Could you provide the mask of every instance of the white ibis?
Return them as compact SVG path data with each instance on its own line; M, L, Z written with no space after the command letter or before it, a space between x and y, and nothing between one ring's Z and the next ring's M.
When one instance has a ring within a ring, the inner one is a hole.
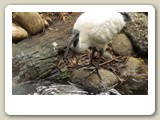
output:
M121 31L126 24L127 22L131 20L130 16L125 12L110 12L106 13L102 12L86 12L82 14L81 14L76 21L73 27L72 34L69 41L66 51L64 55L64 61L66 61L69 50L71 47L71 50L78 54L80 53L84 53L88 48L92 48L92 53L90 63L90 65L93 65L96 69L98 75L104 88L105 88L102 80L100 75L98 71L100 61L102 56L105 49L106 44L108 44L111 39ZM99 59L97 65L93 64L93 60L94 54L96 50L99 51L100 54ZM88 74L87 78L89 76Z
M67 47L66 51L64 55L64 60L66 60L69 50L69 48L73 49L71 50L78 54L80 53L84 53L88 48L93 48L91 59L90 63L92 64L93 61L92 61L95 51L95 50L99 50L100 54L100 55L97 67L98 67L100 60L105 49L106 43L107 45L109 41L113 39L111 38L116 35L122 30L126 23L127 22L131 20L130 16L125 12L110 12L106 13L102 12L86 12L82 14L81 14L76 21L73 28L71 37Z
M67 47L66 51L64 55L64 60L65 62L70 48L71 48L71 50L78 54L80 53L84 53L88 48L92 48L92 53L90 63L90 65L93 65L96 69L98 75L100 79L101 80L102 80L100 75L98 71L100 61L102 56L105 49L106 44L108 44L111 39L112 41L112 37L116 35L122 30L126 23L127 22L131 20L130 16L127 13L123 12L96 12L98 13L92 12L86 12L82 14L81 14L76 21L73 28L71 37ZM97 50L98 50L100 54L99 59L97 65L93 64L93 57L96 49ZM104 86L103 81L101 81L101 82L104 88ZM92 73L87 76L87 77L91 75L94 71Z

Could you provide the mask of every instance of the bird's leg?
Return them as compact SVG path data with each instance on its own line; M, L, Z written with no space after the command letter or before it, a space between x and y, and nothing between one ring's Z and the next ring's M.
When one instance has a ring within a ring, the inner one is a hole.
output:
M95 66L94 62L93 64L94 55L96 51L96 48L94 46L92 49L92 53L90 59L91 57L89 65L91 65Z
M96 67L97 71L97 75L99 76L100 80L100 87L102 87L102 90L105 91L107 90L104 82L101 78L101 77L98 70L100 67L99 65L104 52L104 49L101 49L100 51L99 60L98 58L97 69Z
M98 58L97 68L99 68L99 65L101 61L101 59L103 55L104 50L102 48L100 51L99 60Z
M95 66L97 73L97 74L101 81L101 77L98 70L99 70L100 67L99 66L103 53L103 49L101 49L100 52L99 58L96 66Z
M98 61L96 65L94 63L93 65L93 60L94 54L96 49L94 48L93 47L93 52L92 52L90 64L91 64L96 68L92 68L92 70L85 78L85 79L89 77L91 75L96 72L100 80L100 87L102 87L102 91L106 91L107 90L105 86L105 84L102 79L99 72L99 67L100 69L99 65L104 51L102 48L99 52L100 52L100 53ZM88 70L89 70L89 69L88 68Z
M98 70L99 70L99 64L101 60L101 58L103 54L103 49L100 50L100 55L99 56L98 63L96 64L93 63L93 59L96 49L97 48L93 48L91 57L90 64L88 65L93 65L95 68L90 69L91 70L93 71L89 73L91 74L88 74L85 78L89 77L91 75L95 72L96 72L101 81L101 77L100 74ZM88 69L88 70L89 70L89 69Z
M91 65L98 69L99 69L99 65L104 51L103 50L102 48L99 52L100 53L99 58L97 63L96 65L93 61L95 52L96 52L96 48L94 46L92 49L91 59L89 65Z

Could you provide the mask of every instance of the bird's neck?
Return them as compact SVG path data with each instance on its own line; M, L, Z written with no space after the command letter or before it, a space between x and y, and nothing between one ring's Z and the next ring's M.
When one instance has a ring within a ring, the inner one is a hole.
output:
M81 41L78 45L80 51L78 52L83 53L89 48L88 44L86 44L86 43L82 41L82 43Z
M88 44L84 43L86 42L80 41L79 41L76 47L75 46L72 50L79 54L81 54L85 52L89 47Z

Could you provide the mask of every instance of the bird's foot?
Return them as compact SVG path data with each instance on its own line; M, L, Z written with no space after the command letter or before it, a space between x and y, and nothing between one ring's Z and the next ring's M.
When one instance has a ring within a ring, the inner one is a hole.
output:
M100 90L103 92L109 91L108 90L106 86L105 83L101 78L100 81Z
M84 67L84 70L90 70L91 72L84 78L86 79L94 73L97 73L98 76L101 80L101 77L97 68L93 67L94 66L88 67L88 65L85 69Z
M95 73L97 73L98 76L100 81L100 86L99 84L100 88L100 89L102 92L106 92L107 90L107 89L104 82L101 77L100 73L99 72L100 66L97 64L93 63L93 61L88 64L84 65L82 65L77 67L78 69L83 68L85 70L91 71L87 76L86 75L84 79L86 79L90 76Z
M86 67L90 69L90 68L95 67L97 69L99 69L100 68L98 63L94 63L94 61L92 59L89 63L82 65L76 65L76 68L79 69L84 67L85 68Z
M101 68L97 68L92 66L92 67L85 68L84 70L90 70L91 71L87 76L86 75L84 79L86 79L90 76L95 73L98 75L100 81L99 85L100 84L99 86L101 91L104 92L106 92L108 90L106 86L104 81L103 80L99 72L99 69Z
M87 70L91 70L96 68L99 69L99 67L96 67L98 66L93 63L87 63L89 64L81 65L77 65L76 69L77 68L78 69L83 68Z

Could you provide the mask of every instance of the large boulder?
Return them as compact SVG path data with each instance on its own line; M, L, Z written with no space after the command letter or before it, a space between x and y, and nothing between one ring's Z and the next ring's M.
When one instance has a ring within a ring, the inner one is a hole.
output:
M148 69L147 65L144 64L144 60L143 60L140 58L130 57L126 62L125 66L126 66L125 68L120 71L122 72L121 77L125 80L120 84L118 85L116 89L122 94L129 94L134 95L132 94L140 95L144 95L148 94Z
M29 34L34 35L40 32L44 29L45 23L44 25L44 21L38 12L15 12L12 17L13 21L14 21L21 25Z
M93 74L89 75L94 70L84 67L83 68L77 69L72 72L71 77L71 81L77 85L81 86L82 87L88 91L92 93L97 94L101 92L104 92L104 90L109 90L109 89L114 87L118 82L118 79L116 75L110 71L108 70L104 70L106 69L101 68L98 70L101 77L101 80L99 77L97 73L95 71Z
M125 34L119 34L113 37L112 47L114 52L119 55L129 55L133 54L133 47L131 42Z

